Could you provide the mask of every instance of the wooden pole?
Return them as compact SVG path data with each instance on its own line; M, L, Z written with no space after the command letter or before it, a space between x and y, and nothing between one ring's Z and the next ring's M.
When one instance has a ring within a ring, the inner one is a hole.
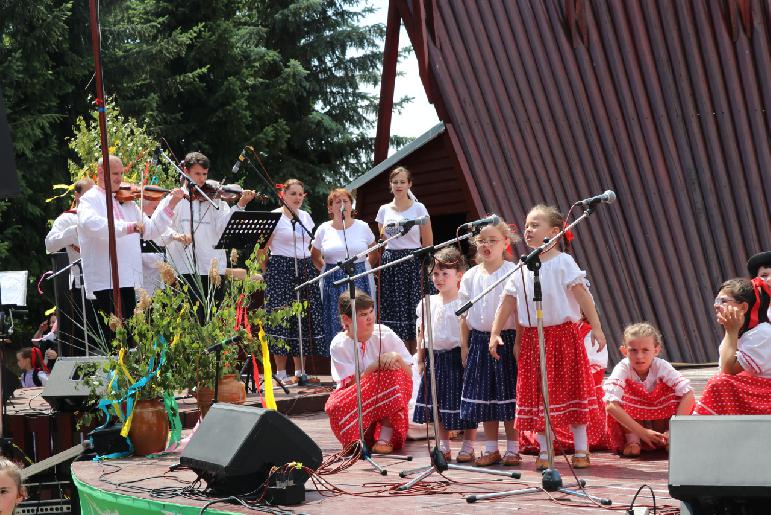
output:
M100 132L100 141L103 164L103 174L106 199L106 206L108 225L108 241L109 257L111 269L112 287L115 311L115 315L122 319L122 308L120 296L120 287L117 263L117 256L113 209L113 202L110 169L109 150L107 135L107 125L101 64L101 51L100 32L97 13L96 0L89 0L93 57L94 55L96 94L96 100Z

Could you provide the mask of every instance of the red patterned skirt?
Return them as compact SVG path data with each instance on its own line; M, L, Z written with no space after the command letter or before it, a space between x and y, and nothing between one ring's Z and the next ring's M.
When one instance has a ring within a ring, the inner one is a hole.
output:
M569 430L570 425L590 423L593 411L597 412L597 396L589 365L585 347L577 332L576 324L569 322L554 326L544 327L547 378L548 382L551 420L553 429L562 428ZM515 427L521 431L545 432L545 426L540 377L540 359L538 345L537 328L525 327L522 332L516 398L517 402Z
M743 372L737 375L721 374L713 376L707 383L701 398L697 404L694 413L702 415L766 415L771 414L771 378L766 378L755 376Z
M674 390L671 386L659 381L651 392L647 391L643 384L635 381L625 380L624 393L620 404L624 411L643 426L648 427L647 421L667 421L676 413L682 397L676 395ZM608 415L607 420L611 451L616 452L623 450L626 443L623 427L612 417ZM644 443L640 442L644 449L652 450L653 448Z
M412 376L401 370L389 370L371 373L361 378L362 400L362 417L366 443L370 447L378 437L382 419L389 419L393 428L393 435L391 441L395 449L402 448L406 439L409 421L408 405L412 392ZM347 378L339 389L330 394L325 406L325 410L329 418L332 431L344 447L359 439L356 388L354 378Z

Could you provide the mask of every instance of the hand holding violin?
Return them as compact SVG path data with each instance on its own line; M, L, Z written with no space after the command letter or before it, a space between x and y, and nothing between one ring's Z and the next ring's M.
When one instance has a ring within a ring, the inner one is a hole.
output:
M240 198L238 202L238 206L243 209L250 202L256 197L255 191L251 190L244 190L242 193Z
M172 190L169 193L172 197L169 202L169 207L173 209L181 200L185 198L185 191L181 188L176 188Z

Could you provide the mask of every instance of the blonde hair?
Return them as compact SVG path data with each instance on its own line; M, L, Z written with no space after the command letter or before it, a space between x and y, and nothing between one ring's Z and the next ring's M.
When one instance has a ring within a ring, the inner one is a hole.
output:
M6 458L0 457L0 473L5 472L13 481L17 488L19 495L26 497L26 488L22 484L20 468L16 463Z
M510 244L515 243L520 239L518 235L513 232L511 228L503 219L499 217L499 222L494 225L489 225L484 228L494 228L500 233L506 243L503 253L503 258L506 259L507 255L512 256L509 247ZM476 262L480 262L481 259L477 251L477 253L474 258ZM476 246L475 239L470 241Z
M656 327L650 323L646 322L641 322L629 325L625 327L623 335L623 341L622 345L625 346L629 341L642 338L651 337L653 338L657 346L662 346L663 342L662 335Z
M528 216L536 212L543 215L550 227L556 227L561 229L563 227L565 219L561 212L553 206L544 204L537 204L529 211Z

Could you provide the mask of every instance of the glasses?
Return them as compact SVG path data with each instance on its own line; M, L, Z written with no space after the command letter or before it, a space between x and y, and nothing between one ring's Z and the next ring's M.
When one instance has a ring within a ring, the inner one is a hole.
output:
M720 306L724 305L728 303L736 302L735 299L729 297L719 296L714 299L713 307L714 306Z
M476 239L476 244L480 246L484 246L489 245L491 246L503 240L500 239Z

